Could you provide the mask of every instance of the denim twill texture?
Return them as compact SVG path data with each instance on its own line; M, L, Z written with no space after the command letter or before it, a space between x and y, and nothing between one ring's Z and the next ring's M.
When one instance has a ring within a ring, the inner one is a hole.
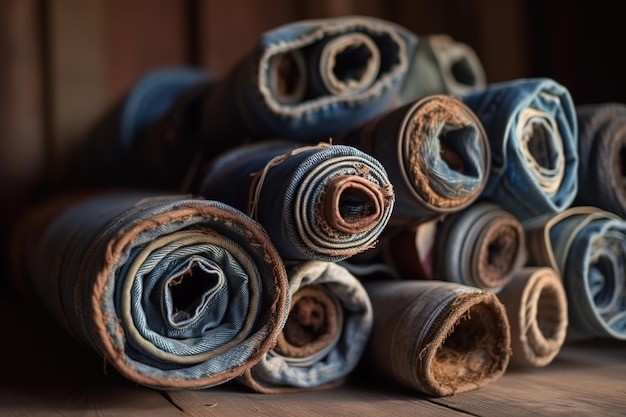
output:
M529 257L529 265L550 266L558 271L563 280L567 295L570 327L568 336L589 338L596 337L609 337L626 341L626 277L624 273L626 265L626 222L614 214L595 207L571 207L560 213L541 216L524 223L527 234Z
M274 345L287 317L289 300L286 272L281 260L261 227L242 213L222 203L179 196L165 196L136 192L116 192L82 198L41 220L34 211L31 218L44 227L39 230L27 229L28 234L16 235L24 277L43 307L82 344L101 356L125 377L137 383L160 389L209 387L234 378L258 361Z
M484 125L490 145L492 162L486 185L481 197L495 202L521 219L526 219L547 213L559 212L570 206L576 197L578 178L578 134L576 114L573 102L568 90L556 81L546 78L534 78L508 81L489 85L484 89L461 96L464 103L473 110Z
M258 391L270 393L335 386L344 382L345 378L357 365L363 353L371 331L373 320L372 307L368 295L360 281L346 269L338 264L319 261L306 261L288 268L289 286L292 301L289 317L275 348L271 350L239 380Z
M206 198L222 201L248 213L264 226L281 256L286 259L338 261L371 248L391 217L394 203L394 192L385 170L377 160L353 147L337 145L300 146L294 142L272 141L238 148L219 157L203 176L199 192Z

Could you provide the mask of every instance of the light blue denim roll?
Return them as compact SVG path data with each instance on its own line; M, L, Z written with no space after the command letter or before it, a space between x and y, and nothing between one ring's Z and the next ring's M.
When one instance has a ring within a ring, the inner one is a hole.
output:
M429 37L420 38L403 27L392 22L368 16L343 16L339 17L296 21L272 29L262 34L254 48L210 92L203 112L204 124L203 134L209 146L216 145L219 152L225 148L216 142L228 137L224 145L250 137L258 139L282 138L307 142L317 142L367 120L385 110L416 99L430 93L464 92L485 85L481 63L469 47L444 36L437 37L432 44Z
M490 143L492 162L486 186L481 197L497 203L521 219L526 219L543 214L560 212L571 205L577 193L578 145L578 133L576 115L572 99L566 87L549 78L530 78L490 84L483 90L463 95L462 99L476 114L483 124Z
M368 295L360 281L346 269L338 264L319 261L306 261L288 268L289 288L292 301L288 320L275 348L269 351L260 362L244 374L240 381L257 391L267 393L287 392L296 390L330 388L343 383L359 362L369 338L373 321L372 307ZM306 337L300 336L301 341L293 340L302 332ZM298 303L306 304L300 309ZM295 329L290 331L291 323Z
M575 338L609 337L626 341L626 221L612 213L593 207L571 207L561 213L541 216L523 223L527 234L529 265L553 267L561 275L567 295L569 320L568 337Z
M43 230L29 232L31 237L19 242L27 274L26 279L44 308L83 345L98 354L123 376L139 384L160 389L193 389L213 386L235 378L261 359L275 343L287 317L289 300L286 273L281 259L261 226L242 213L222 203L179 196L162 196L140 192L113 192L83 198L40 221Z
M356 147L378 159L387 171L396 193L396 203L393 215L394 221L411 221L459 211L467 207L479 198L486 184L489 172L490 154L489 144L480 120L462 101L452 95L431 95L422 99L400 107L344 132L336 138L336 142Z
M626 149L626 103L609 103L584 104L576 107L579 130L579 148L578 191L574 204L594 206L615 213L621 217L626 219L626 188L624 164L624 153Z
M394 203L394 193L384 168L377 160L367 154L349 146L321 144L316 146L301 146L294 142L272 141L241 147L225 154L215 160L204 175L200 188L200 194L207 198L224 202L249 214L265 227L272 241L284 259L297 260L316 259L326 261L338 261L372 248L391 217Z

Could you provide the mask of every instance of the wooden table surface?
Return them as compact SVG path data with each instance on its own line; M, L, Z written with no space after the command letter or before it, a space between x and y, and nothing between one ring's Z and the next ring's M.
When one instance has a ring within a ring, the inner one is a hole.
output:
M626 416L626 342L607 340L568 343L553 363L542 369L509 370L500 380L486 387L470 392L442 398L427 398L397 387L353 377L345 386L333 390L275 395L253 393L234 382L206 390L165 392L138 386L120 377L100 360L92 356L44 317L31 312L15 300L5 295L0 297L0 309L3 319L1 351L4 364L0 372L0 416L185 416L367 416L530 416Z

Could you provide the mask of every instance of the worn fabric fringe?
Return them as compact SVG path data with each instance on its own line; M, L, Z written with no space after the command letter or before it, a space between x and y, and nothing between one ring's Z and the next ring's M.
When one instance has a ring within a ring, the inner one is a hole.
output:
M504 307L495 294L464 285L441 281L391 280L365 283L374 311L374 324L370 340L362 361L363 371L374 377L380 376L423 394L434 396L446 396L477 389L494 382L502 376L508 364L511 353L509 325Z

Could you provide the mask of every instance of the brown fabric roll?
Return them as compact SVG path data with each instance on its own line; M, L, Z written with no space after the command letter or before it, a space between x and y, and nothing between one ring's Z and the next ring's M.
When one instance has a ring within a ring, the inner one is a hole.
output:
M374 325L363 363L366 372L381 375L406 387L431 396L445 396L477 389L499 379L507 367L511 353L510 342L510 330L504 307L494 294L476 288L454 283L435 281L402 280L374 282L366 285L374 310Z
M520 366L543 367L552 362L559 352L566 338L568 321L566 294L560 277L553 268L526 267L519 271L513 278L501 291L498 296L506 308L508 319L511 326L511 340L512 350L511 365Z

